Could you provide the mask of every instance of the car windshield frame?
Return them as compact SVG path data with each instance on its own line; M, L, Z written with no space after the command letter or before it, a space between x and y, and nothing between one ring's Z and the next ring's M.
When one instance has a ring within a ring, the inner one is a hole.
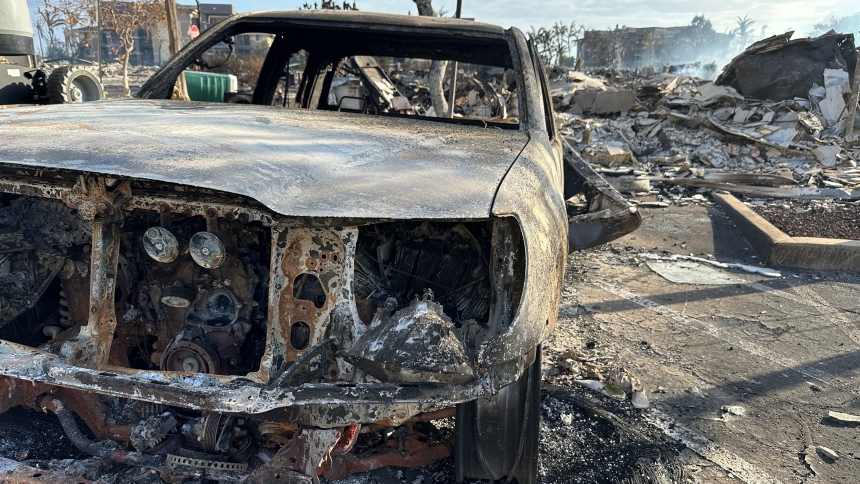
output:
M288 39L311 33L330 38L339 35L356 35L375 41L347 47L329 48L328 52L336 56L365 55L415 57L432 60L444 60L509 68L515 73L519 110L519 123L490 123L475 119L458 118L408 117L415 120L525 130L530 130L528 108L530 99L523 69L531 68L527 59L521 59L516 34L523 35L515 29L504 30L498 27L480 23L425 17L415 17L381 14L343 14L326 15L321 12L287 11L243 14L232 17L218 24L187 45L141 87L134 97L145 99L171 99L176 77L206 51L227 38L245 33L268 33ZM271 50L263 70L272 68L269 58L274 55ZM261 71L259 86L265 74Z

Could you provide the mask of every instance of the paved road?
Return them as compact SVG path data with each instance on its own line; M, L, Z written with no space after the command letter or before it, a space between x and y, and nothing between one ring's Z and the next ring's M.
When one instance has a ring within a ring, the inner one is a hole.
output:
M645 211L645 227L607 248L574 257L569 267L558 334L553 341L553 351L570 346L581 354L607 358L614 355L643 383L655 408L668 419L663 426L680 425L668 432L707 458L692 455L689 468L697 482L709 482L856 483L860 474L860 435L857 428L835 424L825 418L829 409L859 415L858 389L860 360L860 278L857 274L783 270L783 278L773 279L741 273L733 274L740 284L716 286L673 284L655 273L645 264L641 253L715 255L718 260L757 264L751 249L719 210L700 206ZM841 454L834 463L823 459L814 449L821 444ZM722 406L743 406L744 415L725 415Z

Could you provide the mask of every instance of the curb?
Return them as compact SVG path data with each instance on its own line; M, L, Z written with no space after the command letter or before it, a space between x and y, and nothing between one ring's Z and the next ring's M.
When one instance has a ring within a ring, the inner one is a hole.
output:
M712 193L712 197L730 217L764 263L772 267L788 267L819 270L841 270L860 271L860 241L840 239L802 237L790 237L752 210L731 194Z

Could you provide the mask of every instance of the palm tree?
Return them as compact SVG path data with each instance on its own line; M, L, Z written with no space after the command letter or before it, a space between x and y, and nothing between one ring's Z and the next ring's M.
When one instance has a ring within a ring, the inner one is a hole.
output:
M756 22L745 15L743 18L739 17L737 18L737 22L738 28L733 31L740 44L741 48L745 48L749 43L749 39L752 35L752 31L751 26Z

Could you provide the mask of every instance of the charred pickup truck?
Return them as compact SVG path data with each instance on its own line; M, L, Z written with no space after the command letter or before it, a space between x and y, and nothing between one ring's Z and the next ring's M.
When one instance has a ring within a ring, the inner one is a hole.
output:
M544 71L533 48L520 31L460 20L348 12L255 12L233 17L204 32L142 86L136 99L0 109L0 412L15 406L56 414L71 442L85 453L178 479L187 476L227 482L269 483L332 480L383 466L415 467L452 455L456 478L509 479L528 484L536 480L541 346L555 326L567 253L606 242L637 228L640 218L556 133ZM237 65L251 105L188 101L181 91L222 66ZM428 80L444 61L460 80L443 79L455 108L446 115L434 106ZM3 464L23 482L36 482L24 464ZM451 422L446 435L433 422Z

